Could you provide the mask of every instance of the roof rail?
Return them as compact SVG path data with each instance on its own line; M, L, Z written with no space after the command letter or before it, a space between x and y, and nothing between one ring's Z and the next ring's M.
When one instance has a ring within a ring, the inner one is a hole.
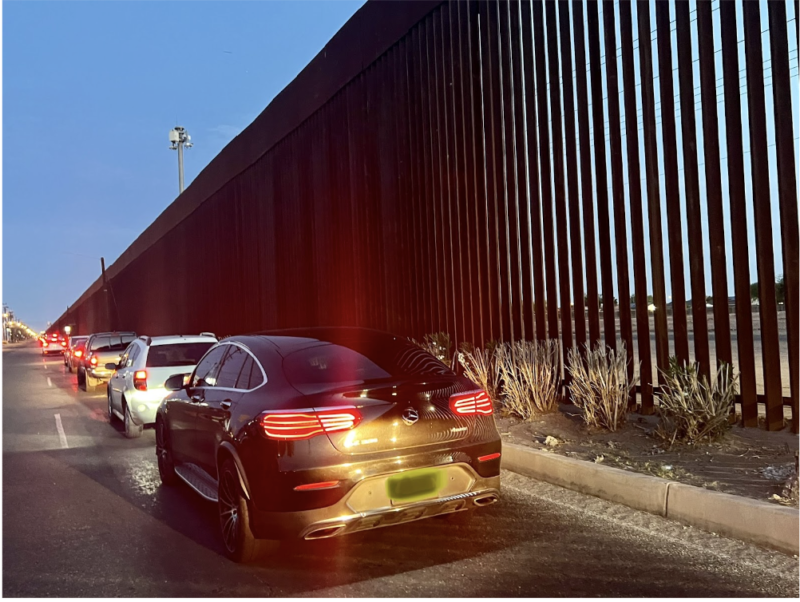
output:
M151 337L149 336L143 336L145 335L141 336L140 335L139 339L144 341L147 346L150 346L152 341Z
M212 337L216 339L218 338L214 333L210 332L202 332L201 331L200 336L208 336Z

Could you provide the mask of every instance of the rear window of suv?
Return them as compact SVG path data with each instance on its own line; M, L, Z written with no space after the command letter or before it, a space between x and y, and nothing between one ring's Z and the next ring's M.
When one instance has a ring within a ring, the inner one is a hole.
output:
M287 378L294 387L304 394L311 394L333 386L343 386L404 378L432 376L456 376L451 370L432 356L415 345L402 340L384 341L349 341L345 344L325 343L291 353L284 358L283 367Z
M171 367L196 365L203 356L215 342L198 342L194 343L179 343L153 346L149 348L146 364L147 367Z
M96 337L91 341L90 351L104 352L107 351L124 351L127 347L136 337L135 335L131 334L129 335L104 335Z

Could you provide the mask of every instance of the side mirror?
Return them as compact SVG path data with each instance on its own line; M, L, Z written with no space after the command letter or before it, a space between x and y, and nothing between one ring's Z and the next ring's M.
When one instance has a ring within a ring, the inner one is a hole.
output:
M171 391L177 391L182 390L185 386L185 377L190 376L187 374L176 374L169 377L165 382L164 386L166 390Z
M119 368L118 367L116 363L106 363L105 365L105 369L108 370L116 370Z

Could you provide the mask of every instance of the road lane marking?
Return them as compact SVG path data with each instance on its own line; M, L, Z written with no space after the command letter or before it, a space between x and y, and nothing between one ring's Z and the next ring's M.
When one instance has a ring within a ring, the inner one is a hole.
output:
M48 387L52 387L53 385L50 377L47 377L47 379Z
M60 414L56 412L55 416L55 420L62 448L68 448L68 445L64 429L62 423Z

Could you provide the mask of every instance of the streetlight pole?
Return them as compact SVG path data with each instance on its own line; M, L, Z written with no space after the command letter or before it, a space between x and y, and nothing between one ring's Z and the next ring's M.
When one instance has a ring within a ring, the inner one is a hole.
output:
M178 156L179 188L179 194L184 191L184 179L183 156L183 147L190 148L194 145L191 142L191 137L182 126L177 126L169 131L170 150L178 150Z

